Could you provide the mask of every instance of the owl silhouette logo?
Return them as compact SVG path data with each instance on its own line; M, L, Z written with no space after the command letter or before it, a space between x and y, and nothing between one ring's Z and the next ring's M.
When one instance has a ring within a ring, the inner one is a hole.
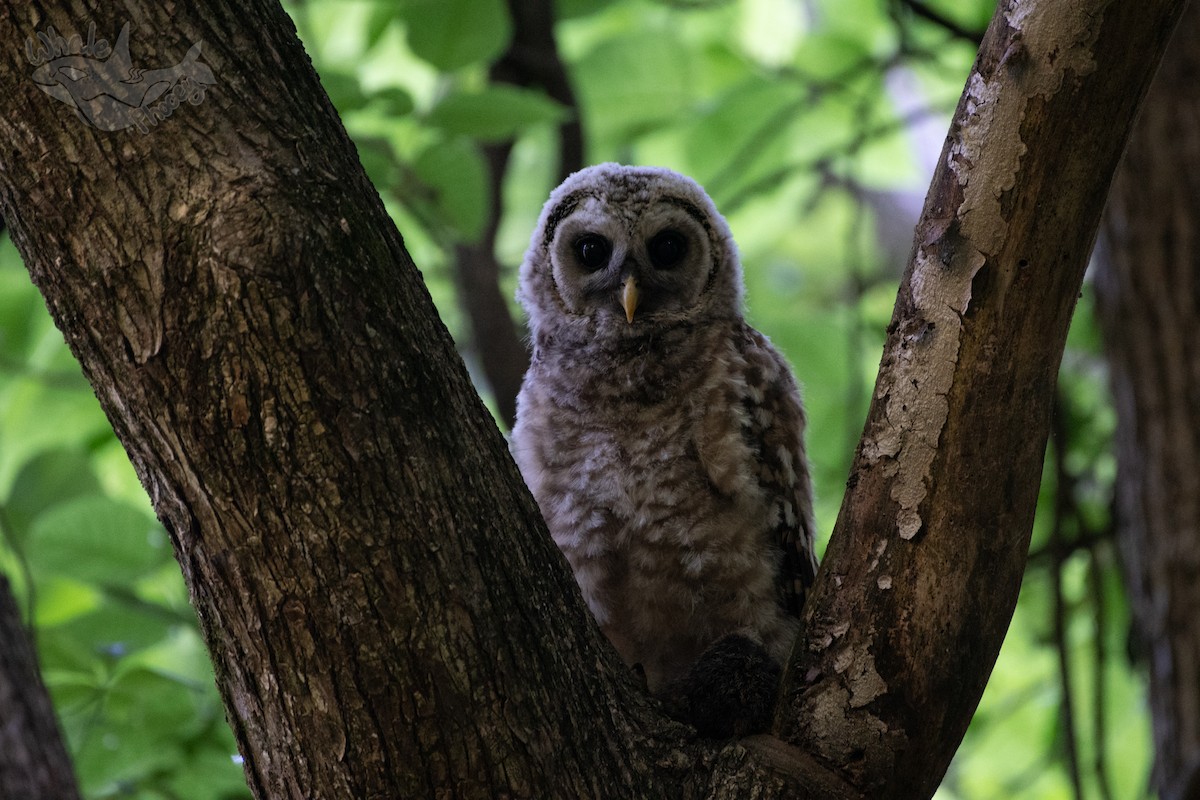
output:
M36 35L40 45L36 47L32 37L26 39L26 56L37 68L31 77L42 91L73 107L78 117L86 123L100 130L115 131L133 127L144 133L169 117L185 101L195 106L203 101L207 89L216 82L210 67L200 60L203 41L195 43L179 63L167 68L147 70L131 66L128 42L130 26L128 22L122 27L115 45L110 46L105 39L95 40L95 23L90 25L86 43L77 35L65 39L50 28Z

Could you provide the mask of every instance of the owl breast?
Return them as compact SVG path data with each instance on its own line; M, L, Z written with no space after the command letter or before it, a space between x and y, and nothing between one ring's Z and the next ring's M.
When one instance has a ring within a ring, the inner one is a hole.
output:
M513 436L513 452L557 543L569 561L590 610L627 663L640 664L653 691L681 677L708 645L730 632L748 635L782 660L797 625L779 606L775 589L781 554L770 542L781 513L758 479L759 453L747 438L745 362L732 344L733 334L718 324L705 331L686 331L693 345L678 352L708 352L709 359L673 358L670 336L638 348L577 361L570 353L540 353L527 376L519 400L519 421Z

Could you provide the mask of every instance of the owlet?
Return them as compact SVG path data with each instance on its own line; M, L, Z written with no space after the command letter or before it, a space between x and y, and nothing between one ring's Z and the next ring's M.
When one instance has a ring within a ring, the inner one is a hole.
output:
M745 637L779 665L785 659L798 628L798 614L815 571L810 479L803 443L805 419L798 388L783 357L743 318L743 278L731 230L704 191L693 180L664 169L601 164L575 173L552 193L542 212L520 271L518 297L529 317L533 359L521 388L512 443L514 456L599 625L628 664L642 667L649 689L660 693L685 677L707 649L728 636Z

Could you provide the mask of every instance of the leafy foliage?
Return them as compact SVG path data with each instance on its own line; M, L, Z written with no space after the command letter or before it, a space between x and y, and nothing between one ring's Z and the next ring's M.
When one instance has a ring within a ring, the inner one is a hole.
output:
M4 238L0 251L0 432L0 567L10 578L35 628L44 676L53 697L87 797L152 798L183 797L213 800L248 797L204 648L169 543L93 395L48 316L11 243Z
M503 0L311 0L289 6L303 40L452 332L468 355L473 351L449 272L455 244L478 241L493 213L500 214L497 256L507 268L505 294L557 169L558 126L571 118L583 123L589 163L608 159L670 166L700 179L729 219L746 261L750 317L788 353L806 389L821 531L832 529L914 222L950 116L992 4L882 0L720 0L670 3L645 0L559 0L556 41L579 101L575 109L553 100L541 89L496 83L487 68L508 47L514 28ZM88 388L8 243L0 256L0 569L11 576L35 623L44 669L89 798L246 797L203 647L166 539ZM1124 653L1128 618L1110 533L1109 504L1115 472L1110 447L1113 417L1086 294L1063 363L1060 431L1047 464L1030 568L1012 627L978 714L938 796L944 800L997 798L1142 797L1150 758L1142 688ZM492 208L485 146L510 138L514 144L497 209Z

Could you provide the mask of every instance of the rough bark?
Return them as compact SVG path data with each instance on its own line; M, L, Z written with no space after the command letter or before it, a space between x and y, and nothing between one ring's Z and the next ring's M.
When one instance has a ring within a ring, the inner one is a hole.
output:
M913 253L901 286L868 419L830 546L805 613L806 626L792 658L777 726L781 738L809 751L864 792L884 798L928 797L943 776L986 683L1015 605L1027 551L1060 358L1107 189L1141 97L1183 3L1092 2L1000 4L958 107L916 234Z
M97 131L36 89L18 48L0 49L0 209L52 314L84 369L169 533L198 613L256 797L905 797L931 794L967 724L1007 624L1032 511L1053 374L1107 178L1137 100L1178 3L1024 3L1009 26L999 15L959 113L901 295L856 476L816 593L779 720L782 736L704 743L659 715L602 640L429 300L422 283L279 7L264 0L174 6L127 0L118 16L96 4L0 1L0 41L19 42L50 25L73 32L87 18L111 36L130 18L137 67L170 66L198 39L217 81L199 105L185 105L147 134Z
M1118 466L1116 493L1118 536L1138 634L1148 669L1156 758L1153 782L1161 800L1200 799L1200 584L1200 337L1200 247L1200 101L1194 92L1200 68L1200 8L1194 4L1185 13L1150 91L1109 197L1104 229L1105 246L1098 251L1095 287L1118 419L1116 435Z
M205 634L251 787L258 797L372 797L598 795L597 786L633 787L630 745L639 737L613 709L638 708L636 689L620 669L596 669L613 662L506 451L504 441L480 403L415 269L305 56L290 21L277 3L210 3L171 10L151 1L65 12L63 3L0 3L0 41L18 43L48 28L75 32L88 19L111 41L129 19L134 67L155 68L176 64L197 40L217 81L199 105L184 105L149 134L91 129L32 83L22 47L4 47L0 96L0 206L32 276L90 381L169 532Z
M41 800L78 800L79 794L70 760L60 733L52 704L41 679L37 656L6 578L0 574L0 798L37 798Z

